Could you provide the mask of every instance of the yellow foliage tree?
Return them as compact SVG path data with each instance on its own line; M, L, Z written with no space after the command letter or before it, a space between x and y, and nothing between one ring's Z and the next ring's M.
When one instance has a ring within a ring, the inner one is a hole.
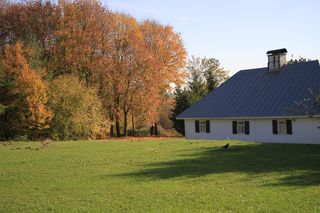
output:
M65 140L68 139L76 139L101 138L107 134L108 123L100 100L95 90L87 87L84 82L80 80L77 76L71 75L65 75L54 79L50 86L50 99L49 103L54 113L54 116L51 123L50 136L55 139Z

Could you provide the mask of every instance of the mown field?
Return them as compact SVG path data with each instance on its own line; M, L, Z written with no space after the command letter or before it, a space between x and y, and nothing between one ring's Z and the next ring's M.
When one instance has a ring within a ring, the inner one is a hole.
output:
M227 141L197 141L178 139L170 140L155 140L101 141L53 142L44 147L39 143L31 143L31 149L23 149L30 145L24 142L14 143L5 146L0 144L0 212L320 212L320 145L302 145L260 144L230 141L230 149L225 151L221 148Z

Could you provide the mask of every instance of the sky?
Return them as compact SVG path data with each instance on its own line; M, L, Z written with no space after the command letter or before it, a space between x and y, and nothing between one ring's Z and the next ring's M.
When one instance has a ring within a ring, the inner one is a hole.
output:
M287 48L288 52L287 59L303 57L310 59L320 59L320 0L270 0L266 1L258 0L222 0L218 1L214 0L103 0L103 4L113 11L123 12L132 15L140 21L147 19L153 19L163 24L173 25L175 32L180 33L189 56L193 55L201 57L212 57L218 59L223 67L232 75L242 69L265 67L267 63L266 51L281 48Z

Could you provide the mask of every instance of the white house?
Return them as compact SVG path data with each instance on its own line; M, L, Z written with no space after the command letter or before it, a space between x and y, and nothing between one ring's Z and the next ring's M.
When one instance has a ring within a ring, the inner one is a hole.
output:
M292 64L286 64L286 49L280 49L267 52L268 60L268 67L240 71L201 100L184 111L176 118L185 120L185 134L188 139L213 139L218 140L231 139L247 141L282 143L307 143L320 144L320 110L318 105L314 105L312 101L314 97L310 91L320 88L320 68L318 60Z

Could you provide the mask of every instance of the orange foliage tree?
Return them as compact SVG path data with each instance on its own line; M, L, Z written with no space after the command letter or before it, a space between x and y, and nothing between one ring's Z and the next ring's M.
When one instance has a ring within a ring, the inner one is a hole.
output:
M103 56L104 62L103 68L101 71L101 76L104 80L105 93L103 95L111 96L109 103L112 116L115 120L116 133L120 137L120 118L123 117L123 129L125 136L127 129L127 118L130 107L130 103L132 100L132 95L137 92L144 79L144 70L140 68L148 59L145 49L142 33L141 33L138 22L132 17L127 15L116 13L111 13L109 22L110 24L109 42L111 44Z
M131 116L132 126L133 128L136 115L138 120L146 124L151 124L159 119L159 108L161 104L164 93L171 89L172 83L180 84L185 76L182 71L185 61L186 52L184 48L179 34L175 33L171 26L163 26L151 21L147 21L140 24L132 17L124 14L116 13L110 13L110 33L108 37L110 45L103 56L104 65L101 73L104 80L105 92L104 94L112 97L109 102L111 118L114 119L117 137L121 135L120 131L121 127L120 120L123 119L123 134L127 135L128 116L130 112Z
M49 0L41 1L29 1L22 3L17 2L12 4L12 2L8 3L0 4L0 50L4 51L4 44L13 44L17 41L20 40L25 42L31 39L36 40L41 48L42 52L41 59L45 61L49 60L52 54L52 44L54 39L53 34L57 27L58 21L57 10L56 12L57 7Z
M136 99L135 106L140 107L140 114L142 114L147 124L150 124L159 120L160 112L160 108L163 102L165 102L165 94L171 91L173 85L178 85L182 84L187 76L183 69L185 65L186 52L181 38L179 34L175 32L171 26L166 26L150 20L146 20L140 24L140 28L143 34L145 44L148 50L149 57L152 57L152 63L147 65L146 67L148 75L145 76L144 83L144 95L138 96L140 97Z
M21 39L27 47L31 47L31 51L27 52L26 58L32 68L44 68L48 71L45 78L50 79L63 75L72 74L85 82L88 88L96 87L104 109L109 111L109 118L111 122L111 133L115 124L117 136L121 136L121 128L123 135L127 135L128 119L131 115L131 127L149 125L159 120L160 107L163 102L164 94L171 90L172 84L180 84L185 76L182 70L185 64L186 53L180 35L174 31L172 27L163 25L150 20L139 22L133 17L125 14L111 12L98 1L94 0L62 0L55 4L48 1L35 0L23 3L1 4L0 19L0 57L5 45L12 44ZM35 73L31 68L27 67L29 78L16 79L19 84L31 87L24 79L32 82L37 78ZM28 99L30 103L37 103L32 99ZM45 91L44 87L38 90ZM42 111L45 115L45 107ZM44 105L47 100L43 99Z
M5 105L9 108L5 112L3 116L11 128L19 134L24 134L37 135L39 131L49 128L49 123L52 117L52 112L46 108L46 104L48 100L47 93L48 89L47 84L43 81L38 73L30 68L24 56L21 43L19 41L14 45L8 46L5 50L5 54L2 63L4 79L11 85L11 90L5 90L4 98L13 97Z
M106 34L108 30L108 12L98 1L92 0L76 0L71 2L67 1L59 1L58 8L57 10L60 15L58 28L54 33L56 40L54 47L54 57L50 64L50 68L56 75L67 74L75 74L84 79L87 84L92 80L93 73L96 72L99 67L99 61L101 57L101 54L107 42L107 38Z

